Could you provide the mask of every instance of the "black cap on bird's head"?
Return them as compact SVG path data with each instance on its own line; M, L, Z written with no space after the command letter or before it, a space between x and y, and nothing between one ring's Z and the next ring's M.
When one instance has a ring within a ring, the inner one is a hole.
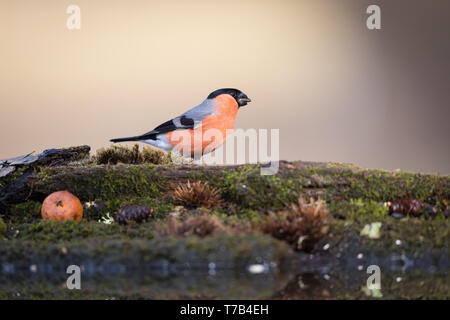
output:
M246 94L241 91L237 89L231 88L222 88L224 89L219 89L214 91L210 93L207 99L213 99L218 96L222 94L228 94L232 96L236 101L239 107L245 106L249 102L251 102L251 100Z

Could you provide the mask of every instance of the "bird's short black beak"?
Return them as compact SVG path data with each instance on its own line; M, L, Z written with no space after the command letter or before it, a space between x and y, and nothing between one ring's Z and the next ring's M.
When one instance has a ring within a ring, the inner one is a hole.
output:
M247 105L250 101L251 103L251 99L247 97L242 97L244 98L239 98L238 101L239 107L240 107Z

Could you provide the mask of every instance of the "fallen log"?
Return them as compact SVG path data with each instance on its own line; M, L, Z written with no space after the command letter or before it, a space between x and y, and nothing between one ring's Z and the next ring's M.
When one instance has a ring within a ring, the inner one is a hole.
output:
M33 152L22 156L4 160L0 160L0 202L4 204L11 203L17 203L25 201L30 192L29 188L26 184L27 179L31 177L36 168L47 167L62 166L74 161L82 159L88 156L90 151L90 147L86 145L74 147L58 149L48 149L37 155L33 155Z

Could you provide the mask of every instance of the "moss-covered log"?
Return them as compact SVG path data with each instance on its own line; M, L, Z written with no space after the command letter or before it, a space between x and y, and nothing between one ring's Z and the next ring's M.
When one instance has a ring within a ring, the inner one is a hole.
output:
M433 204L450 197L450 177L446 176L405 173L396 171L368 170L349 165L340 164L280 161L280 171L276 175L268 176L260 175L260 165L224 166L169 165L165 166L137 165L95 166L84 167L70 166L44 168L27 177L23 183L29 188L31 195L36 194L46 195L57 190L69 190L83 200L105 199L124 195L157 197L173 185L183 181L200 179L220 188L224 196L242 206L252 208L269 208L278 207L292 200L297 195L303 192L322 195L328 199L355 199L359 198L377 201L387 201L397 198L407 196L420 199Z

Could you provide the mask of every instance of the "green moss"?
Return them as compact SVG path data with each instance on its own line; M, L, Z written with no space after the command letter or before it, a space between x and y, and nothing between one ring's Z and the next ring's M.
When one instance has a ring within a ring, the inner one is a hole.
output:
M277 175L266 175L264 176L260 174L260 166L256 165L248 165L236 170L224 170L220 178L212 178L211 184L218 188L222 193L222 198L227 201L236 203L239 207L247 209L274 209L281 208L297 199L302 190L301 181L293 177Z
M0 216L0 240L6 236L7 228L7 227L2 218Z
M150 223L139 225L135 225L124 227L115 223L107 224L95 221L82 221L78 223L71 221L57 222L49 220L42 220L34 223L15 225L12 226L13 231L18 231L14 239L23 240L31 240L49 244L54 243L58 243L62 241L70 241L74 243L91 239L120 239L127 240L135 238L150 239L154 237L153 228L154 224Z
M364 200L360 198L358 199L350 199L350 201L331 201L328 207L333 214L345 217L345 219L352 221L356 219L362 219L369 220L373 219L378 220L386 218L388 215L388 209L383 203L372 200Z
M83 222L79 223L71 221L57 222L49 220L43 220L23 227L20 233L20 238L29 240L55 242L65 240L80 239L87 238L93 235L101 237L106 236L110 236L116 234L118 230L116 225L106 225L101 223L89 222Z
M327 162L329 163L325 163L325 167L339 170L348 169L356 170L360 170L361 168L355 165L348 163L341 163Z
M157 198L168 182L160 176L155 167L147 164L138 165L107 167L98 167L86 168L85 174L72 174L69 168L57 168L47 169L44 173L39 175L34 183L33 188L35 192L47 194L60 190L68 190L83 201L91 201L95 199L100 199L107 200L125 196L142 197L149 197Z
M446 199L450 198L450 177L444 176L415 174L400 172L392 172L377 170L358 172L347 170L335 170L330 172L318 171L325 175L332 175L333 180L343 182L339 185L331 186L328 192L335 196L341 196L347 200L360 198L383 202L408 196L412 198L416 198L432 204L436 203L436 199Z
M146 206L152 210L152 218L156 219L160 219L166 217L167 213L171 212L173 208L173 204L170 202L164 201L161 199L157 199L150 197L120 197L118 198L112 199L104 201L100 199L92 202L90 206L86 206L83 214L84 220L93 221L97 221L107 214L109 214L113 217L115 217L117 212L124 206L133 205Z
M31 200L23 203L15 204L10 207L10 213L7 217L9 222L20 222L24 223L33 221L41 218L41 203L36 201L31 201Z
M222 208L220 209L215 209L211 214L216 216L220 218L223 223L228 226L235 226L250 225L258 222L261 218L265 216L263 212L251 209L237 209L231 214L229 208Z

